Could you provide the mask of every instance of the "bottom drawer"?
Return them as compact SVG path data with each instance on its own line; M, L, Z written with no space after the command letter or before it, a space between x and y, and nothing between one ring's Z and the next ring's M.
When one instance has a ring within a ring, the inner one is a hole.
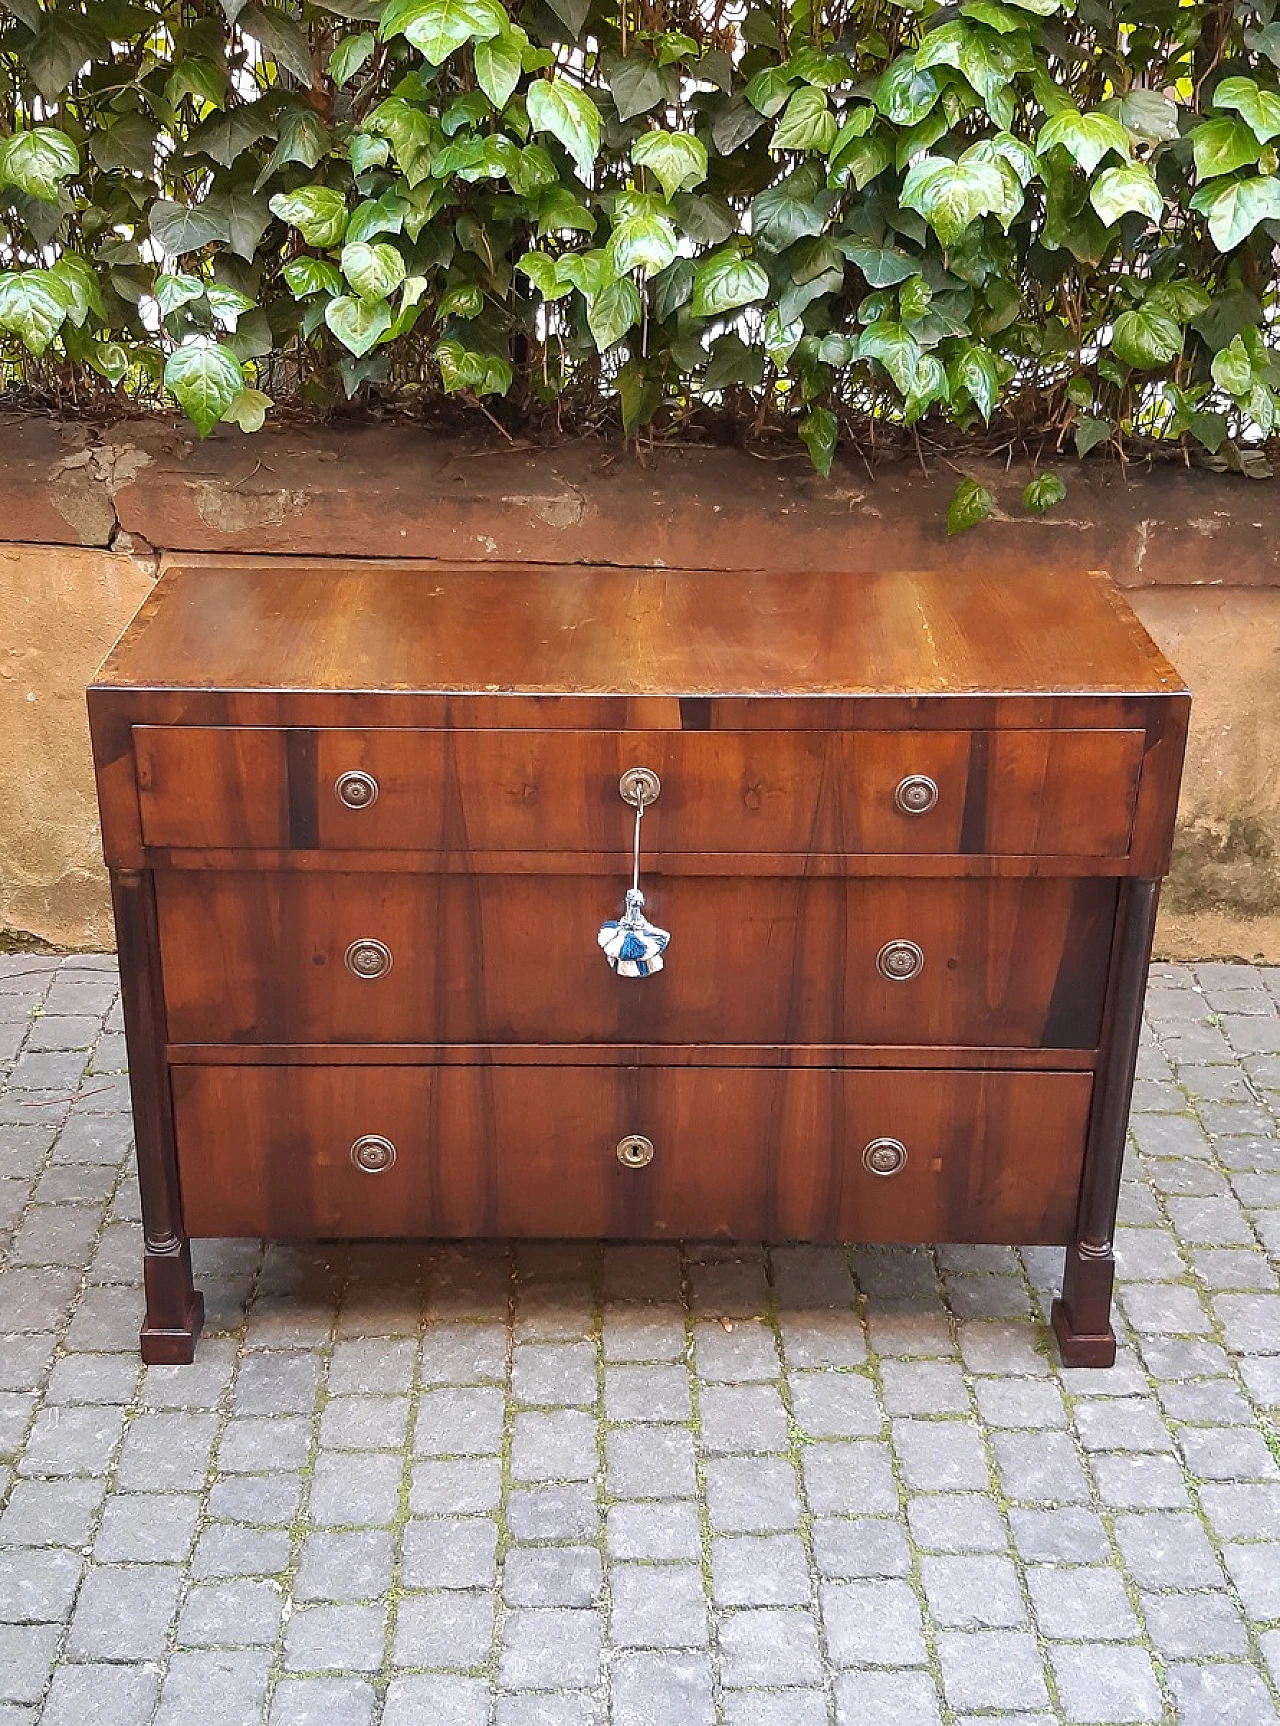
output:
M337 1067L175 1067L172 1078L185 1223L193 1236L579 1236L1065 1243L1073 1225L1092 1081L1086 1073L729 1068Z

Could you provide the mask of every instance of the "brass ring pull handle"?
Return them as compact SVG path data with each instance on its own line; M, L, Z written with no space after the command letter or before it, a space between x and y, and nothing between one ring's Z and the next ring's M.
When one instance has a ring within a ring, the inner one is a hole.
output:
M397 1159L396 1149L393 1143L381 1135L363 1135L352 1144L350 1151L351 1160L358 1170L367 1174L381 1174L390 1169Z
M616 1149L617 1158L624 1167L635 1169L642 1168L650 1163L654 1156L654 1146L647 1137L637 1134L630 1134L623 1137L619 1142Z
M901 1141L887 1137L873 1139L866 1147L861 1155L864 1168L873 1175L886 1178L897 1174L907 1165L908 1153Z
M913 815L925 814L935 806L939 797L939 789L935 781L923 774L913 774L903 778L897 786L894 799L897 809L904 814Z
M916 943L906 939L896 939L884 944L877 956L877 969L881 976L888 980L901 982L911 980L920 974L924 965L923 951Z
M335 782L334 791L337 798L345 807L355 810L368 808L378 800L379 787L375 778L366 772L358 770L351 770L341 774Z
M645 896L640 887L641 826L646 807L658 799L661 789L660 779L654 770L643 767L631 767L620 776L618 787L622 799L636 810L632 850L632 885L625 893L623 916L602 923L596 940L615 975L632 978L648 978L664 969L663 955L671 935L648 921L643 914Z
M619 791L624 801L635 808L648 807L658 800L661 790L661 782L658 774L651 769L634 765L622 774L619 781Z
M363 938L352 942L345 952L344 961L348 970L357 978L371 980L384 976L392 966L392 955L388 947L377 939Z

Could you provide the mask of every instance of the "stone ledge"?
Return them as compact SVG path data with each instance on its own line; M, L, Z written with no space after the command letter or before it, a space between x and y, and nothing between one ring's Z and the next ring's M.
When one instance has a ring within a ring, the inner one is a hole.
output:
M728 448L664 448L642 461L618 446L578 443L535 449L465 441L406 426L284 428L249 439L231 430L194 443L181 426L151 418L104 427L30 419L0 420L0 541L219 553L587 563L641 562L698 568L806 566L1018 568L1030 563L1106 567L1123 587L1280 586L1280 486L1169 466L1061 463L1071 490L1064 505L1042 517L1028 516L1020 502L1028 470L982 459L884 463L872 472L845 460L825 483L810 472L803 455L771 459ZM997 508L989 522L952 540L945 533L946 508L961 468L992 490Z

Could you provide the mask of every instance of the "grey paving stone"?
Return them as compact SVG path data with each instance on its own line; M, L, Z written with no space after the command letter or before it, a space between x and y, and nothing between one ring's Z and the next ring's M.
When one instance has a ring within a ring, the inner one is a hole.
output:
M1202 1480L1280 1482L1280 1468L1259 1431L1236 1427L1205 1428L1185 1427L1179 1430L1179 1444L1191 1473Z
M1048 1705L1049 1699L1036 1642L1029 1633L1009 1630L950 1631L941 1631L937 1643L946 1700L953 1709L1018 1710Z
M899 1510L899 1496L887 1445L872 1441L856 1441L847 1443L824 1443L803 1447L801 1459L806 1494L810 1508L816 1513L857 1514L892 1514Z
M603 1719L602 1707L594 1694L582 1691L554 1693L517 1693L497 1696L496 1726L597 1726Z
M688 1273L694 1310L701 1314L732 1318L751 1318L760 1314L767 1305L769 1296L763 1258L753 1257L690 1265Z
M821 1608L830 1658L836 1666L863 1665L898 1667L925 1663L926 1654L920 1609L914 1592L906 1582L894 1580L864 1581L822 1584Z
M422 1456L471 1456L498 1453L501 1447L504 1412L503 1391L497 1387L451 1388L425 1390L420 1398L415 1429L415 1452Z
M679 1307L613 1306L605 1310L602 1328L602 1346L605 1362L677 1362L683 1358L688 1348L683 1310Z
M273 1579L238 1579L198 1583L186 1596L177 1623L177 1643L186 1647L271 1647L275 1641L283 1606L280 1588Z
M1141 1607L1150 1642L1166 1660L1248 1655L1248 1648L1245 1624L1233 1602L1223 1593L1201 1592L1197 1593L1147 1594L1142 1597Z
M723 1684L730 1688L769 1686L776 1688L819 1684L824 1676L816 1625L810 1613L787 1608L731 1611L721 1617L718 1629Z
M559 1343L521 1344L513 1352L511 1377L512 1389L517 1402L530 1404L581 1407L593 1406L598 1395L596 1352L593 1344L585 1341Z
M1079 1564L1108 1562L1112 1556L1106 1530L1100 1518L1091 1510L1072 1505L1047 1509L1013 1507L1008 1513L1015 1546L1025 1563L1050 1562Z
M1045 1431L1036 1433L998 1432L992 1436L992 1446L1004 1491L1013 1500L1035 1503L1086 1503L1090 1497L1088 1482L1070 1439L1064 1432Z
M754 1383L750 1384L710 1384L702 1387L699 1400L700 1442L708 1452L765 1452L786 1450L790 1440L787 1413L777 1384Z
M627 1721L627 1726L668 1726L677 1721L683 1726L714 1726L716 1712L713 1699L710 1663L704 1654L634 1652L620 1655L613 1665L612 1683L615 1722Z
M96 1726L146 1726L154 1711L160 1686L156 1670L138 1666L96 1663L92 1664L63 1664L55 1671L41 1718L42 1726L84 1726L87 1721Z
M485 1726L488 1718L488 1686L481 1680L420 1675L394 1678L388 1688L381 1726L421 1726L422 1721L432 1721L434 1726Z
M773 1332L759 1319L744 1319L727 1327L717 1322L700 1322L695 1329L695 1359L698 1376L710 1382L744 1382L777 1378L779 1370L777 1346Z
M105 1493L105 1480L72 1478L55 1480L19 1479L13 1486L0 1521L0 1545L82 1547L87 1543Z
M812 1522L812 1538L816 1567L824 1578L836 1580L884 1576L906 1576L910 1573L912 1559L905 1535L897 1519L883 1518L838 1518L820 1517Z
M921 1560L921 1577L930 1613L937 1624L953 1628L1018 1628L1026 1623L1027 1615L1015 1568L1010 1560L995 1556L928 1555Z
M1253 1619L1263 1621L1280 1620L1280 1543L1267 1542L1254 1544L1229 1544L1223 1551L1224 1561L1247 1614Z
M63 1632L59 1625L13 1625L0 1623L0 1702L20 1704L35 1703L42 1698Z
M498 1533L497 1524L489 1517L468 1517L411 1521L404 1530L401 1580L404 1586L411 1588L463 1588L492 1587L497 1573L496 1553Z
M620 1301L675 1302L681 1299L682 1271L678 1247L664 1243L610 1243L605 1246L603 1258L603 1294L606 1302Z
M705 1646L709 1637L701 1568L693 1565L617 1565L612 1568L610 1579L611 1599L610 1640L618 1648L693 1648Z
M1233 1424L1252 1425L1257 1416L1248 1401L1233 1384L1210 1380L1160 1386L1158 1393L1159 1401L1167 1418L1202 1425Z
M914 1496L908 1500L908 1518L913 1538L922 1549L943 1553L1002 1553L1008 1547L1008 1535L997 1506L985 1494L934 1494Z
M795 1606L808 1604L812 1593L804 1545L797 1535L743 1535L713 1539L711 1553L713 1598L717 1606ZM864 1572L839 1572L846 1575L870 1573ZM826 1575L838 1574L828 1568Z
M883 1419L872 1382L856 1373L827 1370L822 1372L793 1372L790 1379L794 1416L803 1433L811 1438L847 1438L880 1435Z
M19 1450L36 1404L36 1395L34 1391L0 1393L0 1456L12 1456Z
M139 1375L137 1362L124 1355L73 1354L64 1356L56 1362L46 1389L45 1398L48 1403L89 1403L125 1405L133 1400Z
M210 1514L214 1517L261 1526L287 1527L295 1518L302 1496L302 1480L295 1476L234 1476L215 1481L211 1488L208 1502Z
M600 1512L593 1483L516 1488L511 1493L506 1505L509 1530L514 1539L524 1541L551 1540L583 1540L596 1538Z
M820 1690L789 1689L785 1691L729 1691L724 1698L724 1715L727 1726L827 1726L828 1716L826 1697Z
M1139 1586L1153 1588L1210 1588L1222 1585L1222 1571L1201 1523L1190 1513L1156 1511L1146 1514L1119 1515L1115 1521L1116 1536L1125 1565Z
M272 1576L284 1571L289 1565L291 1546L289 1534L281 1529L243 1527L233 1523L210 1523L201 1532L191 1563L191 1575L201 1579L246 1576ZM351 1539L351 1536L335 1536L336 1539ZM302 1565L306 1566L306 1547ZM326 1538L312 1535L311 1540Z
M1073 1424L1086 1451L1171 1452L1174 1448L1172 1437L1153 1398L1117 1398L1113 1399L1093 1399L1079 1403L1073 1414Z
M835 1690L837 1726L940 1726L941 1719L936 1689L932 1678L925 1672L846 1671L837 1676Z
M705 1467L706 1498L712 1529L719 1533L766 1532L791 1529L799 1525L800 1508L795 1471L790 1461L768 1457L710 1458Z
M367 1680L346 1678L318 1678L314 1679L282 1678L273 1694L269 1726L370 1726L377 1697L372 1685ZM432 1717L440 1718L437 1710Z
M668 1503L652 1502L619 1503L609 1506L607 1517L607 1544L609 1555L615 1559L652 1560L697 1560L701 1558L702 1533L698 1506L689 1500Z
M215 1434L215 1418L211 1413L139 1413L129 1425L120 1453L116 1477L118 1486L127 1490L180 1492L196 1489L205 1482Z
M975 1423L967 1420L939 1420L897 1419L892 1424L892 1436L905 1482L909 1488L921 1491L983 1490L989 1485L989 1473L980 1433Z
M1169 1667L1169 1685L1175 1700L1180 1726L1273 1726L1279 1717L1262 1678L1253 1667L1242 1664L1207 1664L1196 1666L1177 1664Z
M325 1451L346 1451L399 1450L403 1447L408 1425L410 1402L409 1397L341 1396L331 1398L326 1402L320 1422L319 1443Z
M1097 1454L1090 1460L1100 1495L1105 1503L1120 1509L1178 1509L1190 1502L1182 1472L1175 1458L1159 1455L1114 1453Z
M1006 1324L991 1322L965 1322L958 1326L959 1348L965 1364L972 1373L1043 1377L1050 1375L1049 1359L1039 1346L1039 1338L1034 1327L1028 1323Z
M1088 1647L1056 1646L1049 1650L1064 1713L1069 1721L1090 1723L1159 1722L1164 1718L1164 1706L1155 1672L1146 1650L1135 1646L1097 1644Z
M182 1572L176 1565L90 1566L81 1586L69 1632L68 1651L74 1659L140 1661L157 1659L163 1651L182 1585Z
M312 1423L301 1417L282 1416L277 1418L232 1419L218 1433L216 1459L218 1470L223 1473L299 1470L307 1460L312 1444Z
M93 1208L36 1206L32 1208L14 1237L10 1251L10 1262L16 1265L39 1266L80 1266L85 1264L91 1255L102 1220Z
M403 1468L401 1457L392 1454L370 1453L362 1457L358 1468L353 1468L348 1456L340 1453L334 1455L321 1455L316 1464L309 1503L311 1521L322 1527L387 1525L398 1515Z
M1223 1540L1264 1538L1275 1540L1280 1539L1280 1488L1272 1484L1235 1484L1211 1483L1200 1487L1199 1499L1213 1531Z
M411 1475L410 1507L414 1514L478 1513L497 1507L501 1491L501 1470L499 1457L475 1459L415 1462Z
M78 1286L78 1274L74 1269L61 1267L19 1267L0 1270L0 1333L19 1333L45 1330L57 1326L69 1311Z
M606 1418L612 1422L661 1422L687 1423L693 1417L689 1374L681 1364L650 1364L646 1365L614 1365L607 1368L604 1377L604 1406Z
M1097 1641L1134 1639L1141 1633L1121 1576L1113 1569L1101 1567L1052 1567L1038 1566L1027 1569L1027 1582L1038 1624L1045 1638Z
M596 1603L602 1586L603 1570L600 1553L594 1546L513 1547L507 1553L503 1570L503 1593L508 1606L587 1608Z
M426 1667L457 1671L478 1670L489 1663L493 1636L494 1602L488 1594L475 1592L445 1591L404 1596L398 1604L393 1658L398 1666Z
M581 1481L593 1479L599 1468L596 1425L591 1415L579 1409L558 1409L550 1412L521 1410L514 1417L511 1451L511 1469L514 1479L530 1481Z
M778 1320L784 1358L790 1369L855 1367L865 1364L867 1357L867 1341L861 1320L856 1312L833 1310L800 1313L780 1312Z
M302 1672L347 1672L378 1671L382 1665L386 1615L385 1608L379 1605L325 1605L299 1605L289 1619L284 1639L284 1662L290 1670Z
M269 1657L265 1651L179 1651L171 1657L154 1726L189 1726L194 1719L212 1723L248 1722L259 1718L265 1702L268 1680Z
M596 1612L554 1608L530 1608L511 1611L504 1622L499 1659L499 1682L507 1689L547 1690L592 1687L598 1678L600 1626Z
M891 1415L909 1415L969 1412L969 1395L961 1372L953 1363L940 1361L907 1361L887 1360L881 1364L880 1373L884 1406Z
M696 1490L692 1434L684 1428L650 1425L611 1430L606 1437L607 1485L610 1494L620 1498L662 1498L693 1497Z

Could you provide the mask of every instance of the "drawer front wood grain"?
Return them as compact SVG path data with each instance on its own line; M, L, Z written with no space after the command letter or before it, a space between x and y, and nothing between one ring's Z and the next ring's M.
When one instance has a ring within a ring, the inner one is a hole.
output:
M1086 1074L723 1069L183 1067L172 1074L185 1227L196 1236L577 1236L1063 1242L1072 1228L1092 1079Z
M673 936L665 970L647 980L620 978L609 969L594 940L601 918L617 914L623 883L595 876L479 876L159 871L156 886L170 1038L173 1043L362 1044L914 1044L1091 1049L1097 1045L1118 885L1105 879L891 880L666 877L649 884L647 913Z
M632 816L618 794L618 776L633 764L651 767L662 777L662 795L646 816L644 838L649 853L984 855L1118 858L1127 855L1142 755L1142 731L688 732L313 730L137 726L134 731L142 828L147 846L171 848L533 853L541 855L626 851Z

